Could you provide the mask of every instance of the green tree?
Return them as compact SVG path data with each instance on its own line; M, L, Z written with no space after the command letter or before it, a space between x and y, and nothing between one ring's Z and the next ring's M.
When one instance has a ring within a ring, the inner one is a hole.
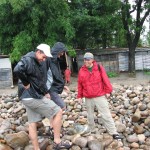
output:
M138 0L134 1L133 5L132 6L129 2L129 0L121 0L122 4L121 15L122 13L122 19L125 31L126 39L128 45L129 51L129 72L131 73L135 73L135 50L139 41L145 19L147 18L150 12L150 1L148 0ZM135 14L135 20L132 15L134 12Z
M98 0L100 1L94 0L74 0L69 3L69 5L72 11L72 23L75 29L74 45L78 48L83 49L90 47L91 48L101 47L105 48L112 45L113 37L114 39L114 35L116 32L116 28L118 31L121 26L119 26L123 23L120 21L118 13L117 13L119 9L119 5L118 1L113 2L115 1L109 0Z
M71 25L69 15L70 11L69 10L68 4L66 1L62 0L54 0L56 1L50 0L20 0L22 1L14 0L4 0L0 2L0 47L2 50L4 54L11 54L11 60L14 61L18 61L18 59L27 52L33 50L38 45L36 44L45 43L52 45L57 41L61 41L66 43L67 44L74 36L74 30Z

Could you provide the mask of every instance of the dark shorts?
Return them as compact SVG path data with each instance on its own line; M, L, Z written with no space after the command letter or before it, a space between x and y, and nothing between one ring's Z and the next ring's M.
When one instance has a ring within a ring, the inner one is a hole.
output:
M30 123L37 122L41 121L43 118L47 118L50 119L54 117L61 109L58 105L55 104L52 100L45 98L41 99L36 99L26 100L22 100L22 103L25 105L27 113L28 118L28 122Z
M60 97L58 93L54 92L51 92L49 93L51 97L51 101L52 99L56 104L62 108L62 109L66 107L64 100Z

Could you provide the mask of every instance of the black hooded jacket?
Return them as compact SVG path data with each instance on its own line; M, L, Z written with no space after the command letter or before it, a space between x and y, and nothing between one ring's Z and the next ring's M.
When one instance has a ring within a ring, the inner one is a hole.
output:
M55 92L59 94L61 94L63 90L64 86L65 83L61 73L61 71L59 63L58 53L62 52L66 52L67 50L64 44L60 42L57 42L57 44L56 42L52 48L51 52L53 57L48 59L50 66L53 77L53 81L52 85L50 89L51 92Z
M14 73L18 76L20 80L18 84L18 95L20 99L27 98L34 98L39 99L43 97L48 91L46 84L47 78L47 70L48 66L45 63L47 62L43 62L39 63L36 58L35 56L35 52L30 52L23 56L22 58L15 67L14 69ZM26 90L24 87L24 86L28 86L26 85L30 84L30 88Z

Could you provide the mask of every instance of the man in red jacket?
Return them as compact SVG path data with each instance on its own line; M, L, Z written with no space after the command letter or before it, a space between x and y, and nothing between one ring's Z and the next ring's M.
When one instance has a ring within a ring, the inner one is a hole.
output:
M78 76L78 93L77 97L80 103L82 102L82 98L85 98L85 102L87 109L87 113L88 113L87 117L89 126L92 132L95 126L94 117L94 107L96 106L102 117L104 126L108 130L109 134L113 136L114 139L121 139L121 138L117 132L113 119L110 112L109 107L107 100L107 99L112 91L112 86L111 84L104 68L102 65L98 65L94 59L94 57L92 53L87 52L84 56L84 65L80 68Z

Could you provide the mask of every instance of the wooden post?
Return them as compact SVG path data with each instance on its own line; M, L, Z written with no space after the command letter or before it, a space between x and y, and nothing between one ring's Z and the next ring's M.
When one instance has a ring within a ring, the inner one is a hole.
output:
M68 58L66 52L65 53L66 63L70 70L70 68L68 64Z

